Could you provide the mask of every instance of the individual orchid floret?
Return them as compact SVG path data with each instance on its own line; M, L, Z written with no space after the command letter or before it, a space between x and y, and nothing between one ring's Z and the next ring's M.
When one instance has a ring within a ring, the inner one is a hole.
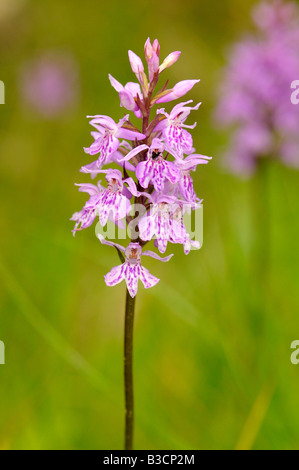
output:
M194 204L186 204L180 200L175 208L172 215L173 219L176 223L174 223L175 230L174 234L176 237L178 233L181 239L183 237L182 245L183 243L184 252L187 256L190 252L192 247L195 249L199 249L200 245L199 241L191 239L189 234L185 226L183 217L185 212L198 209L200 206L202 201L201 199L198 203ZM155 240L155 246L157 241ZM180 228L177 226L180 225ZM177 243L179 242L174 242Z
M163 191L164 187L164 182L167 180L174 184L179 181L180 175L176 166L173 162L168 161L164 159L161 151L156 147L151 147L148 152L147 160L139 163L136 168L136 176L138 180L142 187L147 188L151 182L152 183L156 191Z
M174 64L178 59L181 53L180 51L177 51L170 53L164 60L162 64L160 65L159 69L159 73L160 73L167 68L168 68Z
M157 196L148 213L141 217L138 226L141 240L148 241L155 237L155 245L161 253L165 253L168 242L180 244L184 245L184 250L187 255L190 251L190 247L192 243L197 248L198 243L191 240L184 224L182 216L184 209L184 203L173 196L161 195ZM199 205L192 204L189 208L195 208Z
M157 110L157 114L163 114L166 118L159 122L153 131L162 131L164 137L167 144L177 152L181 156L185 153L190 153L193 149L193 140L191 134L183 128L195 129L196 123L189 125L184 124L187 118L192 110L197 110L202 103L198 103L195 107L185 106L194 101L190 100L189 101L176 105L168 115L164 108Z
M148 188L149 184L152 183L156 191L162 191L164 187L164 182L167 180L174 184L179 181L180 173L178 169L174 163L164 159L163 154L165 150L169 152L174 156L176 156L174 152L170 149L158 138L154 138L150 147L144 144L137 147L127 154L124 160L128 160L132 158L136 155L145 150L148 150L146 160L138 163L135 173L139 182L143 188Z
M86 191L92 196L80 212L73 215L71 220L75 220L76 224L73 233L88 227L92 224L98 214L100 223L104 227L107 223L108 219L115 223L124 218L130 212L132 208L130 200L132 194L124 185L124 184L120 170L98 170L98 173L106 173L105 179L108 183L107 188L103 188L98 182L98 187L91 184L89 185L80 185L80 191ZM129 181L130 190L134 191L134 186L137 187L132 179L133 183ZM136 195L137 193L137 189L135 189Z
M98 115L94 116L87 116L91 119L90 123L98 132L91 132L95 140L90 147L84 149L85 152L91 155L95 155L100 153L97 163L99 168L106 164L111 162L111 158L114 152L116 152L120 144L119 139L120 138L135 140L135 139L140 140L145 138L145 134L124 128L123 126L129 118L128 114L116 124L112 118L104 115Z
M183 96L191 90L195 84L199 83L200 80L185 80L178 82L173 88L162 93L162 96L161 96L156 99L156 103L158 104L172 101L182 97Z
M111 155L110 163L114 162L130 171L135 171L135 167L129 161L123 162L124 155L120 152L122 151L127 153L132 150L132 146L126 141L120 142L118 150ZM101 168L98 164L98 160L81 167L80 172L85 173L89 173L93 180L99 172Z
M95 219L98 214L98 209L101 199L101 194L103 190L99 182L97 186L90 184L79 184L79 191L86 192L92 197L88 200L81 211L74 213L70 220L76 221L75 228L74 226L73 233L74 237L77 231L82 230L91 226Z
M100 173L106 173L106 179L108 183L108 187L107 190L111 191L112 189L116 190L116 183L119 188L119 191L129 199L133 196L137 197L142 196L147 196L145 197L151 196L147 193L138 191L136 184L132 177L128 177L123 180L120 170L114 170L110 169L106 170L97 169L90 167L90 164L85 167L81 167L81 171L85 173L90 173L94 176ZM128 165L128 162L122 162L120 163ZM111 181L113 181L113 185L111 187Z
M139 83L129 82L124 86L113 77L109 73L109 79L111 84L115 90L119 93L120 103L121 106L130 111L133 111L137 118L141 118L141 112L138 105L136 101L137 96L141 97L142 96L140 87Z
M122 173L118 170L114 170L111 169L107 170L100 170L99 172L107 173L106 174L105 178L108 183L107 188L100 193L99 207L98 205L99 220L101 225L105 226L108 220L108 219L114 222L125 218L132 208L129 198L124 194L124 185L122 179Z
M138 280L140 279L146 289L155 286L159 281L159 279L151 274L148 270L141 265L141 256L149 256L164 262L168 262L173 255L162 258L153 252L148 250L142 252L142 248L139 243L131 243L125 248L122 246L113 242L106 241L101 234L98 236L102 244L113 246L123 253L125 257L125 262L119 266L113 267L109 273L104 276L105 281L107 286L113 286L118 284L124 279L131 297L135 297L138 289Z
M202 164L207 164L212 157L207 157L202 155L196 154L187 156L184 160L178 160L175 162L176 166L180 169L181 173L180 178L178 183L178 187L180 191L180 193L187 202L194 203L200 201L196 194L194 190L193 184L193 180L190 174L190 171L195 171L197 165Z

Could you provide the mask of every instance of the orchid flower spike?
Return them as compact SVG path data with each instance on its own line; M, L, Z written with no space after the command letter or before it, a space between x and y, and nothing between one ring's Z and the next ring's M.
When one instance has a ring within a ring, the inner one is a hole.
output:
M191 133L197 123L185 124L191 113L197 111L201 103L193 104L192 99L176 104L169 113L160 105L180 98L190 91L200 80L182 80L169 89L162 86L159 93L154 97L154 91L162 73L177 61L182 52L178 51L171 52L160 64L160 44L156 38L152 43L149 37L144 44L144 56L148 71L147 77L141 58L132 51L128 52L131 68L138 81L122 84L109 73L109 81L118 94L120 106L127 110L128 114L117 122L110 117L102 114L88 117L93 128L92 135L94 142L84 149L87 154L97 156L95 161L85 163L79 171L95 179L102 175L103 182L99 181L95 184L86 183L78 185L80 191L88 194L89 198L80 211L73 214L72 219L75 223L73 234L91 226L97 217L101 226L109 230L109 221L122 228L127 228L132 242L125 248L117 246L119 251L125 254L125 261L105 276L106 285L115 285L125 278L129 292L132 297L136 295L139 278L146 287L151 287L159 281L141 266L141 256L147 255L161 259L157 254L143 250L143 246L153 240L156 247L161 253L165 252L169 243L182 245L186 254L193 248L199 248L198 242L191 238L184 224L183 215L198 208L202 202L195 192L191 174L200 165L208 163L210 158L195 152ZM142 122L134 126L130 119L130 113ZM155 105L156 109L151 122L149 113ZM101 239L102 244L116 246L115 242L108 242ZM135 227L136 234L132 235L132 226ZM171 257L167 257L161 261L168 261ZM134 214L138 215L139 210L140 216L135 219Z

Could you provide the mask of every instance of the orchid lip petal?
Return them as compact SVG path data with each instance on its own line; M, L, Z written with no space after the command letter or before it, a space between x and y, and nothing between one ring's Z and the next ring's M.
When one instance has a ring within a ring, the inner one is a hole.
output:
M114 286L120 283L125 277L125 272L124 274L125 269L124 268L124 264L117 266L112 268L109 273L107 273L104 277L106 285L110 287L110 286Z
M145 288L150 288L156 285L160 280L160 279L152 275L150 272L148 272L150 271L142 266L140 268L140 273L139 277Z

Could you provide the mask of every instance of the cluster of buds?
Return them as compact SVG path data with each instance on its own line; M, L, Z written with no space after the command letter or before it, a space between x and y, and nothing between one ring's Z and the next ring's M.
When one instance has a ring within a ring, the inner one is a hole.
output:
M116 247L124 264L113 268L105 277L106 285L111 286L125 280L131 297L136 296L139 278L146 289L153 286L160 280L141 265L141 256L149 256L162 261L168 261L172 255L163 258L151 251L143 249L144 245L154 238L156 247L161 253L165 253L168 242L182 245L186 254L190 253L191 247L199 248L199 242L191 239L184 224L184 213L188 210L198 209L202 202L195 193L190 172L196 169L197 165L207 163L210 158L194 152L192 136L186 129L194 129L196 124L186 126L185 122L192 110L198 110L200 103L191 107L192 100L177 104L168 115L164 108L158 108L150 122L150 111L157 105L175 100L185 95L200 80L185 80L178 83L172 88L168 88L168 80L158 93L154 93L161 73L176 62L181 52L172 52L160 65L159 56L160 48L158 40L154 40L153 45L148 38L145 44L145 57L148 68L148 76L146 75L142 61L134 52L129 51L129 59L133 73L136 75L138 82L129 82L124 86L109 74L110 83L119 95L120 106L135 114L136 118L142 120L141 129L132 124L127 113L117 124L111 117L103 115L88 116L94 129L91 133L94 141L89 147L84 149L86 153L97 156L97 160L82 167L81 172L90 174L92 179L101 173L105 175L107 185L97 184L79 184L79 190L88 193L90 197L81 211L74 214L71 220L76 221L73 234L90 226L98 216L101 227L105 226L109 220L123 229L132 222L133 203L144 206L144 213L138 220L137 231L131 238L131 243L125 248L118 244L107 240L100 233L98 237L102 243ZM104 165L116 165L116 168L103 169Z

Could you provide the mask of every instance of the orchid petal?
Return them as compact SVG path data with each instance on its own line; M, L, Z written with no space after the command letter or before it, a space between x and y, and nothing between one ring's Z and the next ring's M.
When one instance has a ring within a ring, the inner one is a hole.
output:
M138 288L138 281L140 274L140 266L139 264L133 265L128 264L130 263L126 263L125 275L126 285L127 283L127 288L130 294L130 296L134 298L136 296Z
M122 246L116 243L112 242L109 241L104 238L103 235L99 234L97 234L98 239L100 240L102 244L115 247L116 248L122 252L126 251L124 250L126 249Z
M119 138L127 139L129 140L133 140L138 139L136 140L141 140L146 138L146 135L141 133L142 132L138 132L131 130L127 129L123 127L118 129L115 135Z
M145 288L150 288L155 286L160 280L160 279L152 275L150 272L148 272L150 271L142 266L140 268L140 279L143 284Z
M126 179L122 182L127 184L132 195L136 197L143 196L147 197L150 200L152 200L152 196L149 193L143 192L138 191L137 188L135 181L134 182L133 178L130 177Z
M125 277L125 264L123 264L112 268L111 271L104 276L105 282L107 286L113 286L119 284Z
M122 84L115 79L111 74L108 74L109 79L112 86L117 92L121 92L123 89L124 88Z
M117 126L115 122L111 117L104 115L97 115L93 116L87 116L87 118L91 119L90 123L91 125L98 124L109 129L114 130L118 127Z
M89 183L77 184L75 182L75 185L79 187L79 191L84 192L86 192L91 196L98 194L100 190L99 187Z
M149 183L151 179L152 173L152 162L148 161L141 161L143 162L139 162L136 168L135 173L137 178L139 182L143 188L148 188Z
M143 144L138 146L132 150L123 158L119 161L127 161L129 160L144 150L150 148L147 145Z
M143 64L139 56L134 53L134 52L130 50L128 51L129 59L133 73L134 73L137 75L140 73L144 72L144 69Z
M138 93L140 97L141 95L141 91L139 83L133 82L129 82L123 87L135 98Z
M154 252L150 250L145 250L144 252L143 250L142 256L148 256L161 261L163 262L167 262L175 255L171 254L165 257L161 257L157 254Z
M136 104L134 98L130 92L124 89L119 92L119 96L121 105L122 106L128 110L133 111L135 110L136 106Z
M135 171L135 167L130 162L126 161L123 160L123 155L118 151L116 151L111 157L113 161L122 167L125 167L125 169L131 171Z
M80 172L85 173L90 173L92 180L96 176L101 168L101 165L98 164L98 160L95 161L82 167L81 166Z

